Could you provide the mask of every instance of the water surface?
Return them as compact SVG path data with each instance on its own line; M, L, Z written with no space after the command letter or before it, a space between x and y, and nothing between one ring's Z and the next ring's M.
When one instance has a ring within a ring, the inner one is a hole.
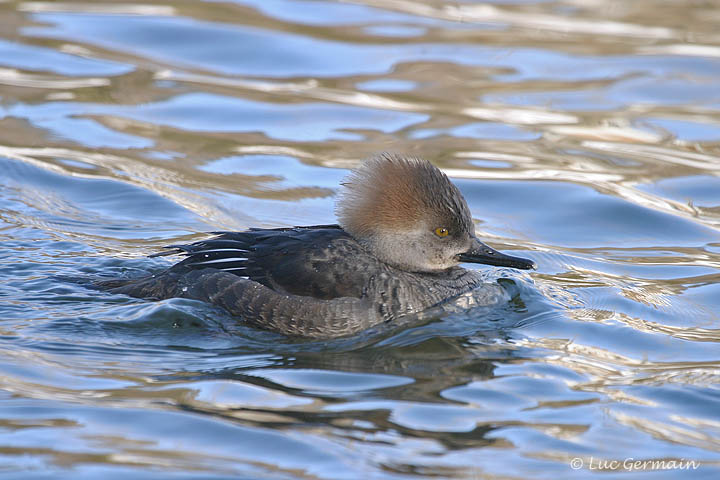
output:
M720 473L720 115L720 2L608 1L310 1L41 2L9 0L0 9L0 476L25 479L418 478L716 478ZM425 156L451 176L468 200L481 238L499 249L537 261L536 273L484 269L491 280L501 278L516 297L497 308L456 307L418 321L330 341L305 341L250 328L215 307L189 300L146 301L89 290L76 279L101 276L137 276L162 269L172 260L145 258L163 245L200 239L207 231L334 222L333 197L344 174L368 155L385 150Z

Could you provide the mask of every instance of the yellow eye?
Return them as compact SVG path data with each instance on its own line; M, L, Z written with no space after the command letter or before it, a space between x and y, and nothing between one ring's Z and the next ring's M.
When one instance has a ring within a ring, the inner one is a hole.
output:
M446 228L440 227L435 229L435 234L440 237L444 237L448 236L449 232L450 231Z

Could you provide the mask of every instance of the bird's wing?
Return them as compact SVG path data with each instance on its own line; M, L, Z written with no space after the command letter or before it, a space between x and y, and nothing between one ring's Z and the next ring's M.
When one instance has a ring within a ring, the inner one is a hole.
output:
M253 229L241 232L217 232L216 237L187 245L170 245L167 251L155 256L178 253L188 257L171 268L175 271L205 269L210 268L225 271L257 282L278 292L324 299L344 297L363 297L368 283L368 270L357 267L378 261L369 255L337 225L274 229Z

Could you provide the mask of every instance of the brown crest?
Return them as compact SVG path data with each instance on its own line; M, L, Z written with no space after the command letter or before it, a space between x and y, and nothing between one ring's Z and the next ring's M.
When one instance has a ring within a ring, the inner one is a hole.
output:
M351 173L345 180L336 207L336 212L341 226L355 238L363 238L382 232L403 232L431 226L473 228L467 204L459 191L439 169L423 159L383 153L367 161Z

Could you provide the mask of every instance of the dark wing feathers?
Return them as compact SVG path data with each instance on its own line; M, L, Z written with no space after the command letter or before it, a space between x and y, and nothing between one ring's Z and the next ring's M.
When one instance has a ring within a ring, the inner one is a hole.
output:
M169 251L154 255L182 254L188 257L172 267L172 271L190 270L210 268L226 271L259 283L279 292L325 299L344 297L361 297L367 280L357 268L358 257L367 257L366 261L374 261L337 224L320 226L271 229L252 229L241 232L215 232L216 237L191 244L168 246Z

